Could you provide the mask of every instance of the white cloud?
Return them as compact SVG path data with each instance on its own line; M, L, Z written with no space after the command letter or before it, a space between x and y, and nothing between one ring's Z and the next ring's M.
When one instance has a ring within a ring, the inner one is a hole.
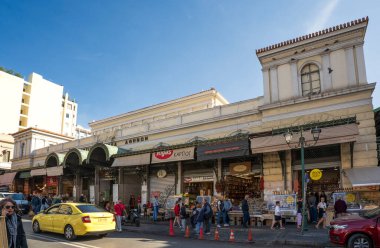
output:
M327 24L331 16L332 16L340 1L341 0L328 0L328 3L323 8L316 16L316 17L307 28L307 33L310 33L318 31L323 29L326 28L326 24Z

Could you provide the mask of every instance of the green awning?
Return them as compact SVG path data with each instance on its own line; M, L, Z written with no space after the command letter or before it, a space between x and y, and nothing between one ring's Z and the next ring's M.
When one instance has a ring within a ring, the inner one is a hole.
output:
M24 179L32 177L31 176L30 171L26 171L28 172L20 172L19 177L20 179Z

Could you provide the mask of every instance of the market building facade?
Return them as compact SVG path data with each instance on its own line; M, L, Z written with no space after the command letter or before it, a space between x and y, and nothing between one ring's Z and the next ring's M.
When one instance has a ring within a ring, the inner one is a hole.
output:
M39 160L44 161L41 173L60 174L57 182L62 192L78 199L79 194L86 194L91 202L115 201L119 196L128 203L129 195L141 196L142 204L156 196L163 198L173 194L202 195L224 195L238 203L247 193L255 198L267 201L271 196L279 194L288 195L295 193L301 194L300 155L296 148L301 129L307 143L314 145L305 149L305 167L308 174L313 169L318 169L323 173L320 180L310 180L308 191L318 191L332 192L359 186L368 188L368 192L362 197L371 202L379 198L378 179L372 176L379 173L374 116L371 96L376 84L367 82L363 47L368 18L358 20L257 50L256 53L262 65L264 96L230 104L214 89L90 123L93 136L36 150L26 158L15 153L12 166L13 171L30 170L32 175L38 168L35 163L26 161ZM310 130L317 126L321 131L316 144ZM294 139L289 145L285 142L284 133L291 131Z

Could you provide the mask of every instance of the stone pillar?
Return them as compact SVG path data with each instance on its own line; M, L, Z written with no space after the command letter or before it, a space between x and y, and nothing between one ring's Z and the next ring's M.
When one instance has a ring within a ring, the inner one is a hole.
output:
M279 89L278 82L277 67L274 67L270 68L270 83L271 101L272 103L275 102L279 101Z
M178 162L177 163L177 178L176 193L177 195L182 193L183 191L183 185L182 168L182 162L180 161Z
M270 87L269 74L269 70L267 69L263 69L262 72L263 76L263 80L264 98L264 104L268 104L271 103L271 96Z
M332 80L330 72L329 74L330 62L330 53L324 53L322 56L322 75L320 75L321 77L321 90L323 91L327 91L332 90L333 86L332 85Z
M125 196L124 191L124 169L123 167L119 167L118 172L118 198L122 197L124 202L126 202L126 199L124 199Z
M79 171L76 171L75 174L75 184L74 182L75 188L75 201L79 201L79 198L82 193L82 179L80 175Z
M269 153L264 153L263 158L263 163L264 185L264 201L268 200L266 196L273 194L273 191L283 190L283 186L284 186L282 175L281 162L279 156L277 152L271 152Z
M99 170L100 170L99 166L96 165L95 168L95 177L94 175L95 183L94 182L95 190L95 204L99 204L100 200L100 185Z
M366 70L365 63L363 47L363 44L360 45L356 46L355 47L355 56L357 72L358 82L360 84L367 84Z
M354 52L353 47L350 47L345 49L346 67L348 83L349 88L350 87L355 86L357 83L356 71L354 57Z
M295 61L293 62L291 62L291 73L292 83L293 97L298 97L302 94L300 88L300 80L299 82L298 77L297 62Z

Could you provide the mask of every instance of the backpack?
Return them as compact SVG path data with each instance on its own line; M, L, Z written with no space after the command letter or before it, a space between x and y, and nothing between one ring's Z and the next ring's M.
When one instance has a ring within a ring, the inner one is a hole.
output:
M213 211L210 205L210 204L207 203L205 206L205 212L204 217L208 219L212 217L213 215Z
M229 211L231 209L231 205L230 200L229 202L228 200L224 202L224 207L221 209L224 211Z
M219 211L223 211L224 209L224 202L221 200L219 200L218 203L218 209Z

